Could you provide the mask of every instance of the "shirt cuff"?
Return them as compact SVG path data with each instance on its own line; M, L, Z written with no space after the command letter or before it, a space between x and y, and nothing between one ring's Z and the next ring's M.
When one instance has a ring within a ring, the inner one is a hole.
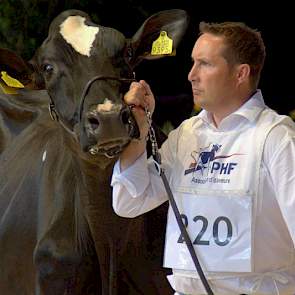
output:
M135 198L143 194L149 183L149 177L147 159L147 155L145 151L134 163L122 172L120 170L120 159L116 162L113 169L113 173L111 182L111 186L118 184L120 184L124 186L131 196L131 197Z

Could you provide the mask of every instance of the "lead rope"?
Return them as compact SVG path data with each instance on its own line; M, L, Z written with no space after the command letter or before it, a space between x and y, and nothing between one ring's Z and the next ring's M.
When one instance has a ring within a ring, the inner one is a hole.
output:
M214 295L214 294L205 276L196 254L195 250L185 226L183 223L182 219L174 198L163 168L161 166L161 157L159 151L154 129L152 126L152 120L150 111L145 106L145 111L147 118L149 129L148 136L151 142L152 148L152 154L156 168L158 172L159 176L161 176L163 183L167 193L168 197L170 203L177 221L179 228L184 239L190 254L199 276L206 291L208 295Z

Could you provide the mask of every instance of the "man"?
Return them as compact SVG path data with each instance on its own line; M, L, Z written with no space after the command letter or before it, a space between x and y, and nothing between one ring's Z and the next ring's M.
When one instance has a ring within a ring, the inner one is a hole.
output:
M265 49L262 38L258 32L241 23L226 22L218 24L201 23L199 36L192 51L193 66L188 76L191 83L195 102L204 109L200 114L185 121L175 130L170 133L168 138L161 148L162 164L186 226L206 276L215 294L295 294L295 223L294 219L295 203L295 125L288 117L278 115L264 104L261 92L257 88L265 57ZM133 113L141 129L141 139L130 143L115 166L112 180L113 190L113 207L117 214L127 217L134 217L154 208L167 200L167 194L151 160L146 159L145 140L148 130L144 108L154 111L154 97L146 82L142 81L132 84L125 98L126 103L134 106ZM164 266L173 268L173 274L167 278L174 289L181 294L204 294L205 292L170 208L169 207L165 249Z

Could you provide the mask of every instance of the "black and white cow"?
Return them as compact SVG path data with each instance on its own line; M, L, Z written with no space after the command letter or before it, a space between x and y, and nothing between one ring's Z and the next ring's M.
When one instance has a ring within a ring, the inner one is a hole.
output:
M138 129L128 107L122 102L122 97L133 78L133 69L143 59L163 57L150 55L152 43L164 30L173 41L176 48L187 26L187 14L180 10L163 11L148 18L131 40L127 39L117 30L94 24L84 12L72 10L61 13L51 24L48 37L28 63L7 49L0 49L0 70L2 74L1 84L5 83L4 73L22 83L25 89L19 91L19 95L1 95L0 102L0 294L9 295L50 294L54 295L77 294L83 295L98 294L110 295L121 294L172 294L161 266L161 251L165 221L165 207L135 219L127 219L116 216L112 210L110 180L113 165L119 154L131 139L139 136ZM47 108L48 104L56 121L51 120Z

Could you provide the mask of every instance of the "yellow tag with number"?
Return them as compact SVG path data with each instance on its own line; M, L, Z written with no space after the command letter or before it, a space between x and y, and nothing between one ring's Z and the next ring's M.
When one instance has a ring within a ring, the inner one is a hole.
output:
M21 82L16 79L15 79L8 75L5 71L1 71L1 76L2 80L6 83L7 86L17 88L24 88L24 86Z
M156 55L171 54L173 50L173 40L170 38L168 36L166 31L161 31L160 36L153 42L152 47L151 55Z

